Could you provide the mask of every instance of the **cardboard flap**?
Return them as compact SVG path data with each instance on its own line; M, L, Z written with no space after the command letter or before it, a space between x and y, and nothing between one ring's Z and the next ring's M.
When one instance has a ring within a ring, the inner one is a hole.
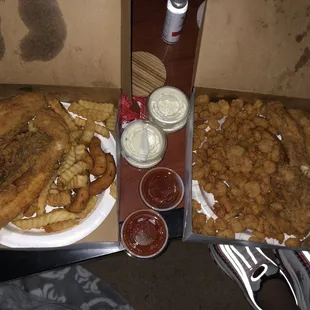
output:
M310 10L309 1L299 0L297 6L295 1L272 1L224 0L208 0L206 10L203 29L201 33L200 50L196 55L197 59L197 65L194 86L278 95L306 98L310 98L310 90L309 86L310 76L309 63L310 55Z
M58 86L98 87L103 88L120 88L124 82L126 89L130 83L130 73L127 82L122 75L123 68L130 72L130 35L130 0L94 0L90 1L84 0L61 0L39 1L27 0L21 1L12 0L8 1L0 1L0 84L22 84ZM121 10L124 5L127 12ZM125 25L121 24L124 18Z

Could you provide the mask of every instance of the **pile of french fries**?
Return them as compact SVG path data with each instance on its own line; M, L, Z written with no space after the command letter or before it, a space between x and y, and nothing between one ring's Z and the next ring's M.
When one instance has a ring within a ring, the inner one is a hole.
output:
M100 103L83 100L77 102L73 102L69 107L68 112L57 99L49 101L49 106L58 114L62 116L70 131L71 148L60 164L55 174L33 204L16 217L13 223L22 230L37 229L43 229L48 233L59 232L73 227L88 216L96 206L97 200L97 196L111 186L110 191L110 195L116 199L117 191L116 181L114 181L116 173L116 167L113 156L104 152L101 148L101 140L93 134L97 133L105 138L110 138L110 131L115 131L116 121L116 110L113 104L109 103ZM28 125L29 131L37 131L31 120ZM46 206L54 207L52 211L47 213ZM90 175L94 176L95 180L91 182ZM77 115L76 117L72 117L69 112Z

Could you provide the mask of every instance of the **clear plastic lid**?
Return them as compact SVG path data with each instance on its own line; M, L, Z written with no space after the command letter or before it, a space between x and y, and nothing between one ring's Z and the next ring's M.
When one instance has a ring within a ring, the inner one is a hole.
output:
M188 118L189 112L189 100L185 94L180 90L174 87L168 86L163 87L159 88L152 92L148 99L147 105L150 119L161 127L164 131L168 132L172 132L176 131L180 129L185 125Z
M138 168L149 168L154 166L159 163L162 159L165 153L167 145L167 141L165 133L157 126L149 121L141 120L135 120L128 125L124 130L121 137L121 142L122 154L125 159L132 165Z

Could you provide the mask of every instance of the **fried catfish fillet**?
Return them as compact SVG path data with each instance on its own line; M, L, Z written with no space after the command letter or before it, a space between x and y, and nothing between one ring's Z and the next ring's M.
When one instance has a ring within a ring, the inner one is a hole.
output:
M0 156L2 160L1 168L0 185L0 192L5 189L17 179L32 166L39 158L42 152L48 146L52 139L47 135L43 133L36 131L38 132L32 132L24 133L11 138L13 139L5 145L0 151ZM0 205L4 202L0 201Z
M269 102L266 106L266 115L271 125L275 127L282 137L283 146L287 154L289 160L289 164L294 167L299 167L303 172L304 168L309 170L309 164L306 150L305 141L302 129L299 125L294 119L287 111L282 103L278 102Z
M308 159L309 162L310 158L310 115L308 112L296 109L291 109L290 108L289 113L299 125L302 129L304 134Z
M310 229L310 212L309 208L310 200L310 179L300 173L299 168L286 165L280 165L276 174L271 177L271 181L273 186L273 190L269 195L270 202L276 202L279 207L278 209L277 216L291 223L291 230L281 230L283 232L297 236L302 239L307 235Z
M26 128L28 121L34 117L38 112L47 106L43 95L38 93L25 93L25 94L17 96L13 98L0 101L0 142L2 145L4 141L10 140L16 135L21 132Z
M4 226L17 216L20 212L32 203L38 196L53 175L58 163L70 147L69 129L63 119L57 114L47 107L43 97L39 94L26 94L0 102L0 160L0 227ZM34 132L28 132L25 129L25 124L35 117L33 122L38 131ZM7 107L11 106L14 112ZM6 121L10 116L10 122ZM9 109L11 114L8 116Z

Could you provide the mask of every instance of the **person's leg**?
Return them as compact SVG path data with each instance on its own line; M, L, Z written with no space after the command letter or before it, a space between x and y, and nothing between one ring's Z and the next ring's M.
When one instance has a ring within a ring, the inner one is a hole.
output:
M42 298L28 293L20 287L14 284L10 283L0 284L0 310L45 310L77 310L80 308L73 307L65 304L53 302L45 298Z
M110 310L114 309L121 310L131 310L133 309L123 297L119 294L110 286L81 266L77 265L76 266L68 267L47 272L15 281L10 283L17 286L36 300L42 300L51 304L56 304L65 305L70 309L99 309ZM28 310L33 308L24 308Z

